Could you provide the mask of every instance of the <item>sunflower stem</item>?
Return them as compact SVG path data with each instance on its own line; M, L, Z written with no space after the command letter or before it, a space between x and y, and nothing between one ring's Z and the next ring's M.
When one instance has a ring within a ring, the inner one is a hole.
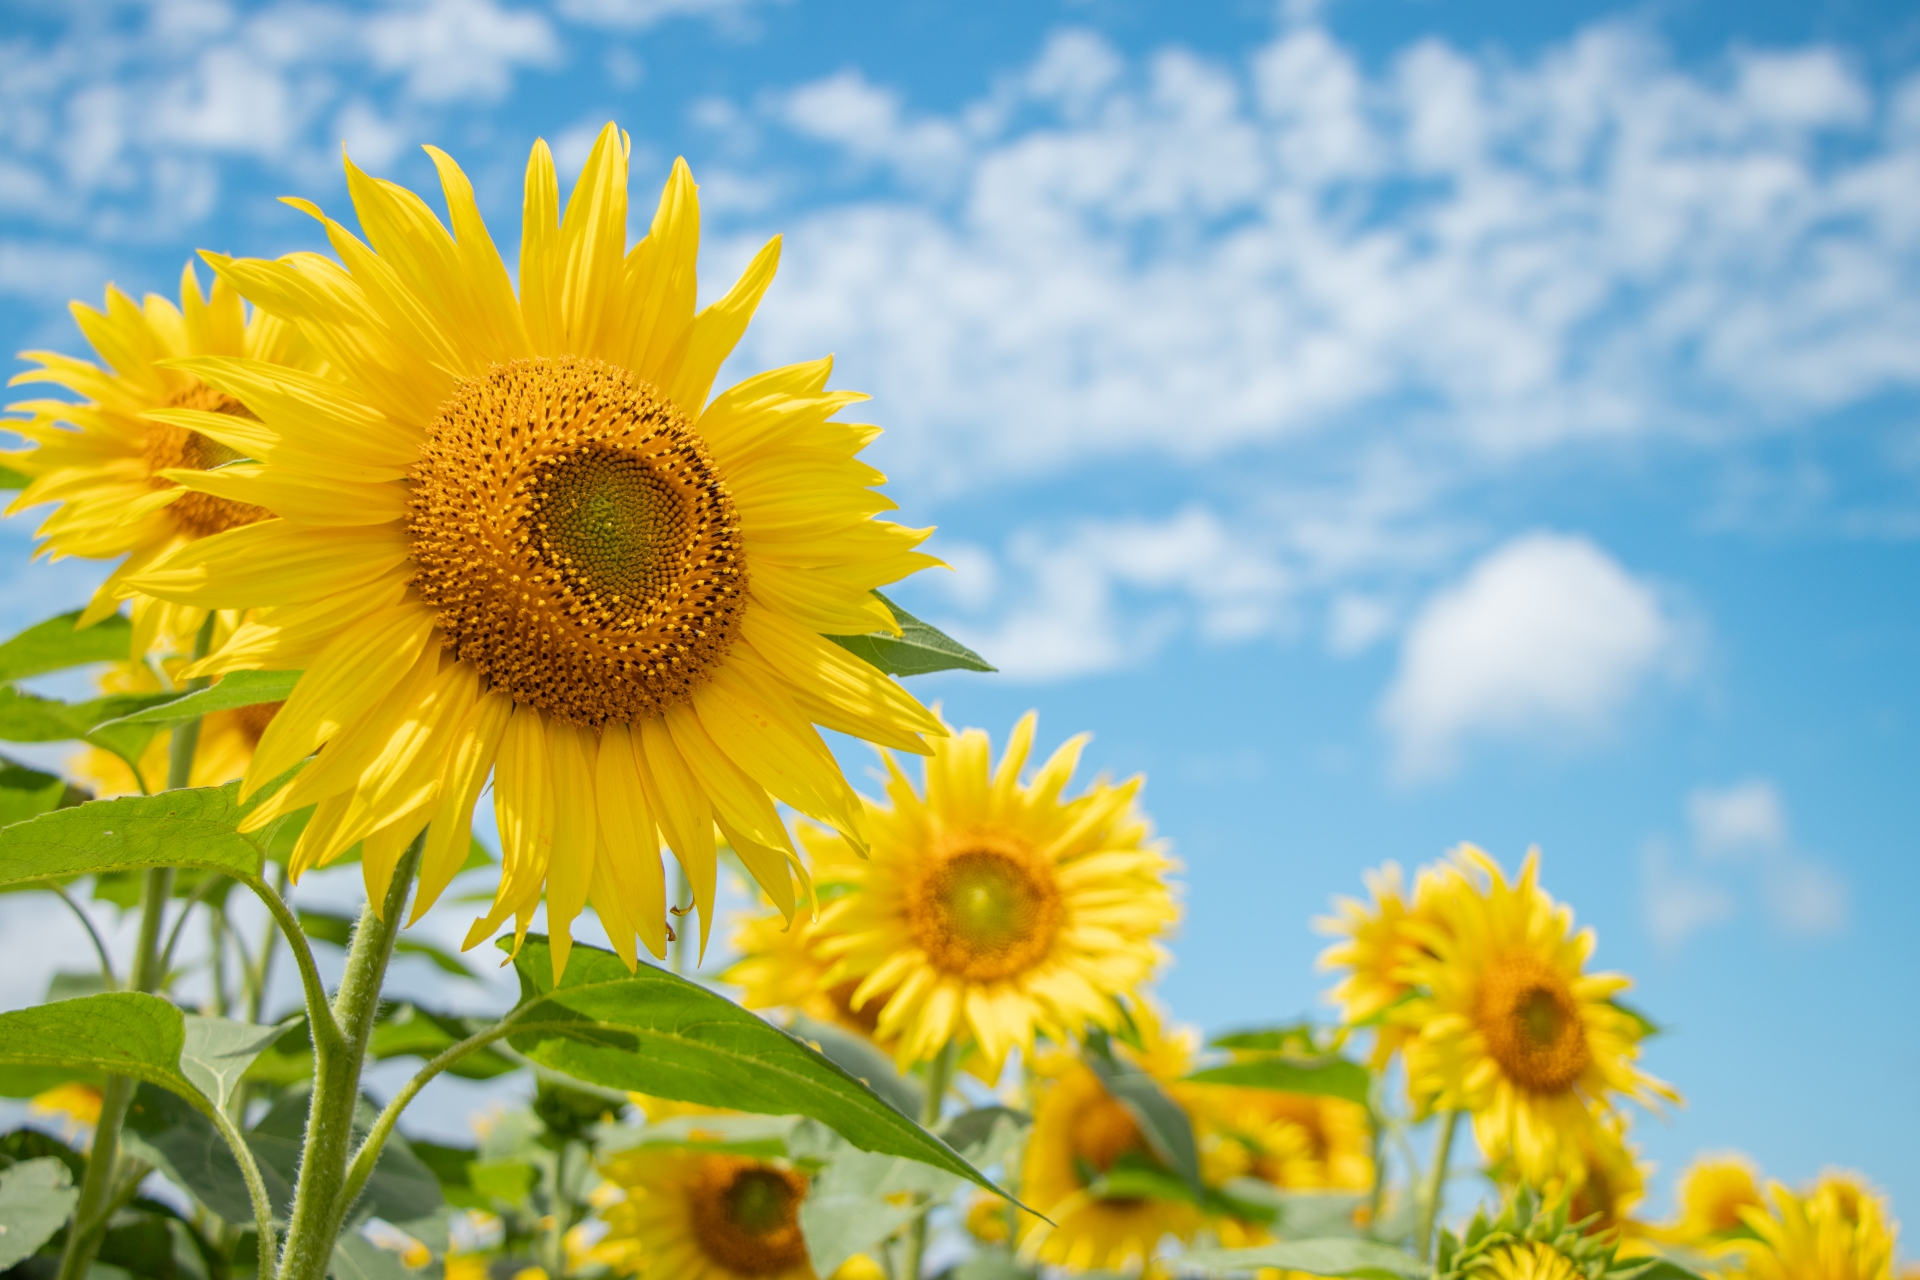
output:
M1451 1148L1461 1112L1457 1110L1449 1110L1444 1114L1425 1188L1422 1192L1415 1237L1415 1255L1423 1260L1428 1259L1436 1224L1441 1210Z
M137 1084L128 1077L109 1077L103 1089L101 1111L56 1280L78 1280L87 1274L103 1237L109 1201L116 1185L132 1169L121 1167L119 1136ZM144 879L141 924L126 989L151 994L164 985L166 962L162 949L166 911L173 889L173 867L149 869ZM168 790L189 786L199 734L198 718L176 727L170 740ZM192 646L191 660L203 658L209 648L217 615L210 611ZM207 687L206 678L187 682L187 691Z
M951 1077L956 1044L949 1039L929 1064L921 1121L923 1127L932 1131L941 1119L944 1100ZM923 1205L909 1227L903 1263L900 1273L901 1280L920 1280L922 1263L927 1235L927 1221L931 1203Z
M355 929L345 968L330 1011L339 1039L315 1035L315 1074L294 1201L277 1280L323 1280L332 1261L334 1245L351 1203L347 1185L354 1121L366 1051L378 1011L382 985L424 845L424 830L399 860L378 910L369 900Z

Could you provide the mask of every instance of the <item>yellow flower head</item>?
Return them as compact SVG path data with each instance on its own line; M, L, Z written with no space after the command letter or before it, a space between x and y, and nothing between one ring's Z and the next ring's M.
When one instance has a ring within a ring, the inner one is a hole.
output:
M1739 1153L1720 1153L1699 1156L1681 1176L1678 1189L1678 1217L1660 1229L1662 1239L1708 1253L1721 1253L1733 1248L1729 1237L1745 1234L1745 1210L1765 1210L1757 1165Z
M1365 1108L1340 1098L1235 1086L1209 1085L1196 1089L1201 1120L1199 1138L1209 1184L1235 1177L1252 1177L1283 1189L1297 1191L1323 1190L1364 1191L1373 1183L1371 1140Z
M328 362L328 381L252 359L199 358L186 371L247 406L259 422L200 412L191 425L256 461L182 482L266 508L277 516L180 547L130 579L136 588L184 605L256 610L229 643L198 670L297 669L306 673L261 743L241 788L247 796L319 750L319 757L249 815L250 828L316 806L290 864L297 874L361 842L369 892L378 902L407 843L428 828L414 918L434 901L466 857L471 810L490 776L502 848L502 883L470 946L511 918L522 935L544 895L556 969L565 967L571 921L590 903L629 966L639 943L665 955L663 839L686 869L707 935L716 888L716 829L785 914L805 873L775 804L784 803L864 845L867 819L815 725L917 753L944 728L894 682L824 636L899 630L875 589L936 561L914 549L927 534L873 518L892 505L872 488L884 478L855 459L877 429L830 419L860 395L825 390L830 360L774 369L710 398L712 384L774 274L779 242L768 244L728 295L696 313L697 191L685 162L675 163L646 238L628 249L628 139L610 124L597 139L563 214L551 152L537 142L527 170L517 295L458 166L435 149L452 231L413 192L346 167L364 241L305 201L291 202L321 220L340 259L210 260L237 291L294 326Z
M616 1155L605 1165L605 1174L628 1191L626 1199L602 1211L610 1230L602 1243L606 1256L636 1260L622 1269L689 1280L816 1280L797 1215L808 1186L806 1177L784 1165L743 1157L652 1146Z
M870 808L873 841L870 861L851 861L840 837L813 831L803 837L818 860L837 858L856 888L825 907L814 934L821 953L835 960L828 982L858 981L849 1005L858 1012L878 1003L877 1036L898 1039L897 1056L904 1062L929 1059L951 1040L971 1039L991 1075L1014 1046L1028 1047L1040 1032L1064 1043L1089 1023L1113 1027L1119 1015L1115 1001L1148 980L1165 955L1158 941L1179 915L1166 878L1178 866L1150 841L1150 826L1134 804L1142 779L1115 785L1100 781L1074 799L1063 798L1086 737L1064 743L1025 785L1019 780L1032 746L1037 717L1031 712L1016 725L996 768L986 733L975 728L935 743L922 796L887 753L889 806Z
M1052 1223L1021 1214L1021 1256L1077 1271L1124 1271L1150 1262L1163 1239L1188 1240L1204 1223L1202 1212L1191 1203L1140 1196L1099 1195L1096 1179L1124 1162L1153 1161L1149 1145L1129 1112L1106 1089L1097 1075L1074 1055L1057 1050L1040 1055L1032 1072L1038 1095L1024 1158L1020 1192L1022 1200ZM1164 1036L1150 1006L1142 1004L1135 1014L1144 1052L1114 1044L1114 1049L1157 1080L1172 1099L1197 1120L1196 1087L1175 1083L1190 1069L1196 1037L1183 1030Z
M1767 1187L1772 1209L1753 1205L1740 1210L1742 1220L1757 1238L1737 1241L1739 1264L1732 1273L1736 1280L1893 1280L1897 1225L1891 1221L1881 1196L1856 1175L1829 1172L1823 1175L1809 1193L1801 1196L1774 1182Z
M1405 1023L1420 1030L1405 1048L1410 1093L1421 1110L1462 1109L1471 1112L1480 1147L1494 1163L1510 1162L1519 1180L1534 1187L1582 1169L1581 1145L1621 1095L1645 1102L1678 1096L1636 1066L1644 1027L1611 999L1631 985L1624 976L1584 971L1595 942L1591 929L1575 932L1571 910L1555 903L1537 884L1538 853L1529 853L1517 880L1509 884L1495 860L1476 848L1464 846L1454 854L1433 897L1434 924L1412 926L1425 948L1411 959L1405 972L1420 993L1403 1006Z
M189 786L219 786L242 777L265 730L282 704L266 703L210 713L201 718ZM97 799L140 792L156 792L166 787L172 732L158 732L141 755L139 780L120 757L98 747L88 747L72 756L69 766L77 781L88 787ZM160 676L145 662L114 663L98 679L102 694L158 692L163 688ZM173 658L164 665L176 677L186 662ZM233 630L224 618L216 626L215 637Z
M1403 1044L1409 1030L1392 1014L1413 989L1407 969L1424 948L1415 931L1436 926L1434 903L1440 876L1428 869L1418 874L1409 904L1400 867L1391 862L1364 875L1372 900L1370 905L1345 896L1335 900L1336 915L1315 920L1315 928L1341 939L1322 951L1317 967L1342 974L1327 996L1339 1008L1342 1022L1349 1026L1376 1023L1372 1066L1380 1069Z
M247 424L253 417L244 405L173 363L187 357L242 357L272 365L312 366L305 345L289 326L257 310L249 319L238 292L218 278L206 296L190 263L182 276L180 305L152 293L140 304L109 286L102 311L74 302L71 312L106 367L50 352L26 353L41 366L13 377L12 384L48 381L81 396L80 401L37 399L7 406L30 419L4 423L35 446L0 458L32 479L8 509L8 514L48 502L59 504L36 531L42 542L36 554L124 560L97 591L78 624L86 626L114 612L122 599L132 598L133 643L130 657L186 650L206 618L203 606L158 601L127 588L126 578L182 543L269 518L268 510L218 493L182 487L182 477L206 472L245 455L186 424L199 414Z
M1621 1257L1644 1256L1651 1252L1647 1242L1655 1231L1635 1215L1645 1197L1646 1181L1652 1166L1637 1159L1637 1149L1627 1142L1626 1117L1618 1112L1603 1115L1571 1137L1566 1149L1573 1163L1536 1186L1549 1204L1564 1204L1570 1225L1589 1235L1607 1234ZM1495 1179L1514 1191L1517 1174L1510 1161L1494 1167Z

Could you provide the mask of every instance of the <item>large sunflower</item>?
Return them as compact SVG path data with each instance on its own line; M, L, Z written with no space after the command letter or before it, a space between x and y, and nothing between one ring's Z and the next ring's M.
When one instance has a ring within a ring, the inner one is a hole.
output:
M751 1158L668 1147L644 1147L612 1157L603 1172L627 1192L625 1200L602 1210L610 1230L601 1245L605 1256L617 1260L615 1270L683 1280L816 1280L797 1215L808 1188L808 1178L788 1166Z
M1771 1212L1759 1207L1745 1207L1740 1214L1753 1238L1737 1241L1741 1265L1732 1272L1734 1280L1892 1280L1898 1227L1891 1221L1881 1197L1862 1181L1848 1174L1826 1173L1806 1195L1796 1194L1778 1183L1768 1184Z
M1076 1271L1121 1271L1149 1263L1164 1239L1189 1240L1205 1222L1201 1210L1190 1202L1145 1196L1102 1194L1099 1178L1126 1164L1156 1164L1150 1148L1129 1111L1109 1093L1094 1071L1070 1053L1057 1050L1041 1054L1033 1069L1037 1100L1022 1167L1020 1195L1042 1218L1020 1215L1021 1256ZM1194 1119L1196 1088L1178 1082L1191 1066L1195 1037L1181 1030L1163 1036L1151 1007L1142 1003L1137 1016L1143 1051L1117 1050L1161 1083L1163 1090Z
M562 216L551 152L536 142L527 172L517 297L458 166L434 149L454 233L412 192L346 167L365 243L309 204L345 265L311 254L276 261L208 259L248 299L293 323L325 357L337 382L235 358L189 360L180 367L245 404L261 421L173 415L258 462L242 474L207 472L189 483L279 516L182 547L132 579L140 589L185 604L259 610L205 670L302 669L305 674L264 738L242 785L247 796L323 746L320 757L249 816L252 827L316 804L292 866L320 865L362 839L372 884L385 880L408 841L430 824L414 918L431 904L465 858L471 810L491 770L504 869L493 907L468 935L472 946L512 916L523 934L544 892L556 969L565 965L570 921L590 902L630 966L639 941L664 955L666 913L658 836L686 867L707 936L715 890L716 828L785 913L797 902L791 870L806 876L774 804L779 800L864 843L865 815L814 725L917 753L940 723L885 675L822 637L898 628L874 589L935 561L914 549L926 534L872 518L893 505L871 488L884 478L854 458L878 429L828 420L859 394L825 391L829 360L762 373L709 400L710 386L774 274L779 242L769 243L726 297L695 313L698 200L686 163L676 162L646 238L626 250L628 142L611 124L597 139Z
M170 362L183 357L244 358L268 364L310 367L314 360L293 328L257 309L250 318L238 293L219 277L204 296L191 262L183 271L180 304L150 293L141 304L109 286L102 311L74 302L71 313L106 367L51 352L25 353L41 366L16 375L9 385L44 381L64 387L82 400L35 399L7 406L31 417L3 425L33 443L32 449L0 454L7 464L32 478L6 512L57 502L36 533L43 540L35 554L123 560L96 592L78 625L87 626L116 611L122 599L131 598L134 659L153 649L184 652L206 618L203 606L159 601L128 589L126 579L181 543L270 518L267 509L217 493L182 487L181 477L230 463L241 452L175 419L177 411L245 419L252 416L240 402Z
M856 1011L881 1003L876 1035L896 1038L901 1062L928 1060L950 1041L970 1040L989 1074L997 1073L1011 1047L1031 1045L1037 1032L1065 1043L1090 1023L1113 1026L1121 997L1148 979L1165 955L1158 941L1179 915L1166 878L1178 866L1150 841L1150 826L1135 804L1140 778L1117 785L1099 781L1076 799L1062 798L1086 739L1079 736L1060 747L1027 784L1020 782L1038 721L1031 711L1016 725L996 769L986 732L974 729L934 743L923 797L886 752L888 807L871 807L873 839L870 861L846 860L842 837L823 832L802 832L816 858L840 858L856 888L825 907L815 933L821 953L835 959L828 983L859 982L848 1003Z
M1420 1108L1471 1111L1480 1147L1495 1164L1509 1161L1520 1180L1535 1187L1582 1169L1581 1144L1622 1095L1644 1102L1678 1096L1636 1066L1645 1025L1612 1001L1631 984L1624 976L1584 971L1595 942L1591 929L1574 932L1571 910L1557 904L1537 886L1538 854L1530 852L1516 881L1509 884L1495 861L1478 848L1463 845L1445 871L1447 883L1435 889L1433 923L1407 926L1423 945L1404 970L1418 993L1403 1006L1404 1021L1420 1031L1406 1046L1409 1089Z

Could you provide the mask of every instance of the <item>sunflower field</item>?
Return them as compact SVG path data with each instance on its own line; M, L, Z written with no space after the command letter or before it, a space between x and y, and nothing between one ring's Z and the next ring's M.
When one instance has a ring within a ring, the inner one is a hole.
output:
M1639 1062L1659 1024L1547 888L1537 852L1514 864L1463 845L1410 875L1388 863L1324 917L1327 1014L1202 1040L1154 995L1181 912L1177 864L1142 808L1143 779L1076 779L1084 736L1049 740L1030 712L998 742L921 704L903 679L990 663L890 602L882 589L934 564L859 455L880 430L840 416L863 396L834 388L829 358L714 384L777 270L776 239L712 305L695 308L700 202L686 162L672 166L644 237L628 245L630 140L608 124L566 200L544 142L526 165L524 238L510 271L455 160L434 148L448 222L417 193L346 166L356 231L303 199L334 252L189 263L178 295L73 307L92 356L37 351L16 382L56 389L9 405L11 511L37 511L40 554L112 563L93 602L0 643L0 740L84 744L63 773L0 768L0 888L72 914L85 972L63 972L40 1005L0 1014L0 1095L29 1101L41 1122L0 1136L0 1270L10 1280L896 1280L1238 1275L1418 1280L1895 1280L1896 1225L1881 1194L1853 1173L1786 1187L1735 1153L1703 1154L1681 1177L1674 1213L1653 1213L1632 1127L1682 1101ZM394 955L422 956L458 983L484 955L514 969L520 997L488 1018L439 1011L385 992ZM499 1082L468 1147L408 1138L407 1107L444 1077ZM357 920L299 899L306 872L357 862L366 892ZM883 794L856 792L821 729L877 751ZM426 913L471 915L463 957L408 933ZM101 672L95 697L59 701L18 682L83 668ZM117 963L98 923L111 910L139 921L131 962ZM370 1089L368 1071L395 1059L417 1068L397 1088ZM756 909L722 912L723 874ZM589 913L611 949L573 941Z

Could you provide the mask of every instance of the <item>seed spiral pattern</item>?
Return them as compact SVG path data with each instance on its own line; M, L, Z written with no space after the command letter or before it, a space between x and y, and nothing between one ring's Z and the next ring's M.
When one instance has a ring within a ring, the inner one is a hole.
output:
M176 483L160 474L166 469L209 470L240 457L239 453L197 432L169 424L149 422L143 451L151 487L162 490L176 488ZM182 532L196 539L271 518L273 513L264 508L195 491L187 491L166 509ZM258 420L238 399L196 382L192 387L169 398L166 407L219 413L251 420Z
M687 418L659 389L628 371L593 358L540 357L493 365L480 377L464 380L441 408L410 476L409 522L417 592L436 612L445 644L515 701L585 728L648 719L690 699L728 653L741 621L747 585L739 517L707 450Z

